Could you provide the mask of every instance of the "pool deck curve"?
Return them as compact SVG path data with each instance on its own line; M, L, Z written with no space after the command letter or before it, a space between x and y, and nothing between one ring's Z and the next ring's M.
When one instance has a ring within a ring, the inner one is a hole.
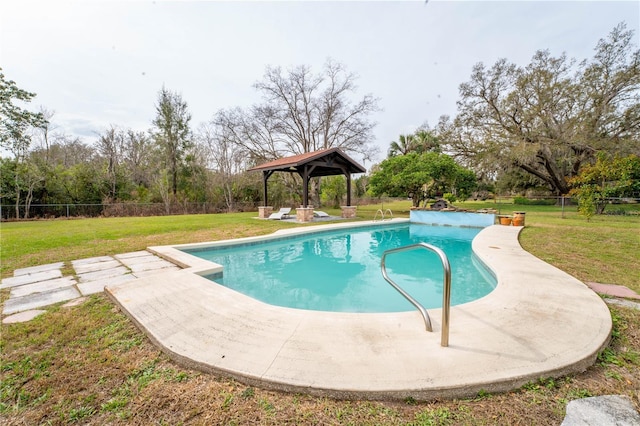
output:
M583 371L595 362L598 353L608 344L612 326L610 312L601 298L580 281L523 250L517 240L521 228L496 225L483 229L473 241L473 250L496 274L498 285L492 293L474 302L451 307L449 347L440 347L441 309L429 309L434 332L426 332L419 312L358 314L309 311L272 306L258 301L205 279L200 275L217 269L212 264L168 246L149 248L155 252L185 268L106 287L106 292L139 327L173 360L185 366L233 378L247 384L267 388L349 399L406 399L425 400L472 396L481 391L494 392L510 390L542 377L554 377ZM279 231L276 236L310 231L317 227ZM322 229L355 225L342 223L337 225L322 225ZM266 237L254 237L244 241L257 241Z

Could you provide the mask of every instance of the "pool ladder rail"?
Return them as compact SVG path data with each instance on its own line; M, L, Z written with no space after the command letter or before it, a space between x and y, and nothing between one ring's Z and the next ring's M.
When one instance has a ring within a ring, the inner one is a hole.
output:
M391 210L392 209L386 209L384 212L382 209L378 209L374 217L373 221L377 221L378 220L382 221L387 220L392 220L393 218L393 214ZM385 219L385 215L387 214L387 211L390 216L388 219ZM380 219L378 219L378 214L380 214Z
M388 275L386 268L386 257L390 254L422 248L436 253L439 257L442 263L444 271L444 285L442 309L442 317L441 346L448 347L449 335L450 303L451 291L451 268L446 254L439 248L426 243L415 244L388 250L383 253L381 261L381 268L384 279L412 304L416 307L423 317L427 331L431 332L433 331L430 318L425 308L416 300L392 280Z

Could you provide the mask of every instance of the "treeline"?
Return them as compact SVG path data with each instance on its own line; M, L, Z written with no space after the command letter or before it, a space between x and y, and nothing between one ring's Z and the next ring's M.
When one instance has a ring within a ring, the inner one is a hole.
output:
M165 214L192 209L221 212L253 209L262 204L262 178L260 174L245 172L252 166L281 157L336 147L365 158L375 155L375 147L371 144L373 124L368 116L378 109L377 102L370 94L353 103L356 77L339 64L328 61L321 73L315 74L307 65L285 70L268 66L264 76L254 87L263 95L264 101L247 109L233 108L216 112L209 121L193 128L187 103L180 94L163 87L159 92L155 107L156 114L149 131L139 131L112 126L101 133L95 143L89 144L76 137L71 137L55 128L54 113L44 110L34 113L20 108L13 100L29 101L35 95L18 88L16 84L0 75L3 125L0 129L1 145L13 155L0 160L0 192L3 206L14 205L14 217L27 218L32 216L32 206L42 204L113 205L125 211L125 204L161 203ZM299 205L302 191L300 176L291 174L277 174L270 179L269 204L274 206ZM325 199L333 205L338 196L334 189L342 177L326 179ZM321 205L322 190L317 182L312 187L312 200L315 205ZM362 195L363 189L358 180L354 186L354 196Z
M3 218L55 217L69 215L69 210L54 205L73 205L70 215L96 216L177 214L190 213L211 213L256 210L262 202L262 174L245 172L249 168L265 159L248 157L230 146L225 151L207 131L208 127L203 126L191 135L191 139L173 169L167 165L167 147L159 143L152 133L121 129L114 126L105 131L93 145L79 139L61 135L46 136L46 130L23 158L0 158L0 185L2 192ZM269 181L269 202L276 206L295 206L301 204L301 181L296 175L276 174ZM343 177L325 178L319 193L315 194L315 205L326 204L337 205L345 194ZM353 197L364 197L366 178L360 177L353 182Z

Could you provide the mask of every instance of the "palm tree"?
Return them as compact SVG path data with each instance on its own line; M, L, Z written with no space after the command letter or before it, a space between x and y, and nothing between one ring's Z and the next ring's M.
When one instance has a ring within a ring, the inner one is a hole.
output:
M414 150L420 153L429 152L436 152L440 154L441 150L438 138L432 131L425 129L417 130L413 137L416 148Z
M388 157L391 157L399 155L405 155L411 152L416 151L416 146L413 134L409 135L404 135L400 134L398 140L399 141L392 141L389 148L388 153Z

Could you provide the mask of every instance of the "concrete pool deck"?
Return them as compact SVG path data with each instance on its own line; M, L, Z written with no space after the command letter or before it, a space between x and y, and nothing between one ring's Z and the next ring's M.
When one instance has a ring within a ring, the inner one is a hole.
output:
M490 226L479 233L473 243L474 252L496 273L498 287L485 298L451 308L449 347L440 347L441 309L429 309L434 332L426 332L419 312L368 314L319 312L276 307L255 300L199 276L196 272L210 271L212 264L169 247L150 248L186 268L107 287L106 292L154 342L174 360L184 365L205 371L232 377L247 384L276 389L342 398L401 399L410 397L419 400L472 396L483 390L489 392L506 391L542 377L553 377L582 371L594 363L598 353L608 343L612 325L610 313L604 301L583 283L524 251L518 243L520 227ZM305 232L298 228L280 234Z

